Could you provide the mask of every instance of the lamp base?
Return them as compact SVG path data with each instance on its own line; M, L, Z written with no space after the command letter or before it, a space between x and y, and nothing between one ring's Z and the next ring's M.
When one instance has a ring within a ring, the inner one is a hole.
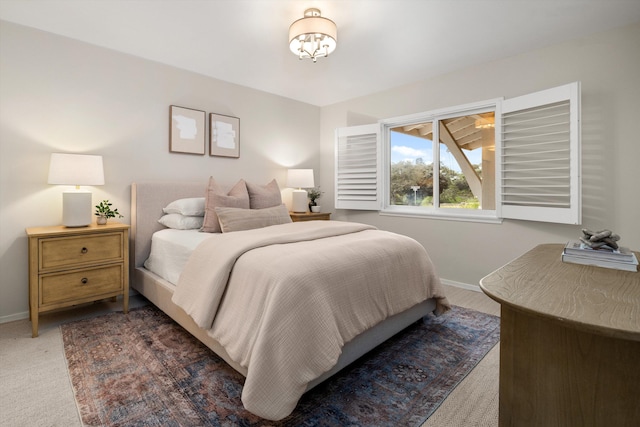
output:
M292 211L296 213L306 213L308 208L308 195L306 190L299 189L292 191Z
M63 225L67 227L82 227L90 225L92 222L91 209L92 192L77 190L79 191L67 191L63 192Z

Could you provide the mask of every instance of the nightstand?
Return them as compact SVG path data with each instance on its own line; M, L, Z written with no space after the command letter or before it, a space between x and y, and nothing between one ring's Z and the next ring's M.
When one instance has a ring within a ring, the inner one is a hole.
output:
M103 225L93 224L87 227L71 228L60 226L27 228L29 255L29 304L33 338L38 336L38 318L40 313L88 302L123 296L123 312L128 313L129 281L128 263L129 225L117 223Z
M331 213L325 213L321 212L317 213L310 212L302 213L289 212L291 218L293 222L305 221L318 220L330 220Z

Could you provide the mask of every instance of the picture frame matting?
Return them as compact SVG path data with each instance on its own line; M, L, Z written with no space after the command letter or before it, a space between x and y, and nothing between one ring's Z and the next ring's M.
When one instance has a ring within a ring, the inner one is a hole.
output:
M209 152L210 156L240 158L240 119L236 117L218 114L214 113L210 113L209 118Z
M172 153L181 153L201 155L205 155L206 112L204 111L172 105L171 104L169 118L169 151Z

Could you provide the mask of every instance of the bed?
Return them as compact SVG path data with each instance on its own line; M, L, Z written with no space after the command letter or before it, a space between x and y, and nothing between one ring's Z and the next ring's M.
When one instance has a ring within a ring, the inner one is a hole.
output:
M239 311L229 308L234 298L246 298L241 304L263 308L276 292L261 291L254 283L277 281L266 273L280 277L283 270L301 270L301 247L312 245L319 252L302 264L315 265L319 259L335 257L338 250L321 249L333 242L342 248L358 248L350 239L379 239L381 231L340 221L312 221L275 225L257 230L241 231L234 233L200 233L190 230L189 247L181 262L185 270L178 275L156 274L144 266L150 257L152 240L166 232L165 227L158 222L165 206L178 199L202 197L207 190L207 183L193 182L138 182L131 186L131 286L207 346L246 378L242 399L245 408L258 416L272 420L283 419L293 411L300 396L403 329L431 312L444 313L449 307L428 255L420 256L418 269L425 269L412 275L424 276L424 299L398 311L393 302L373 303L368 310L381 312L383 319L372 322L367 311L359 314L357 307L347 310L339 308L345 298L341 296L327 304L319 303L300 309L309 311L309 317L290 319L296 307L280 311L286 314L264 315L257 320L247 320L247 314L239 314L235 320L223 320ZM235 242L239 237L254 239L255 235L261 236L260 243L233 256L227 273L228 287L221 293L200 290L199 284L213 273L200 270L206 261L201 248L208 245L218 251L214 258L220 258L237 246ZM281 333L291 324L306 323L303 335L309 335L309 342L290 349L282 339L299 340L301 332ZM370 265L361 273L349 275L349 283L371 281L377 265ZM348 321L325 327L326 315L338 311L347 312ZM314 333L325 334L327 327L343 341L327 345L322 342L323 337L312 337ZM312 235L311 242L288 242L289 236L297 233ZM215 301L218 309L213 314L200 312L205 300ZM196 293L194 310L175 297ZM229 336L248 334L250 343L239 345L229 341ZM273 268L254 267L266 259ZM277 251L280 255L274 258L266 258L268 251ZM392 260L395 264L402 263L406 254ZM250 290L236 290L240 286L255 286ZM306 286L309 279L294 277ZM368 292L356 292L357 301ZM328 311L315 313L317 305ZM260 327L247 331L248 325L254 324ZM172 230L167 234L187 235ZM394 288L386 292L403 294ZM336 227L347 231L333 231ZM301 295L308 291L296 290ZM329 271L322 277L331 277ZM287 358L285 364L279 358Z

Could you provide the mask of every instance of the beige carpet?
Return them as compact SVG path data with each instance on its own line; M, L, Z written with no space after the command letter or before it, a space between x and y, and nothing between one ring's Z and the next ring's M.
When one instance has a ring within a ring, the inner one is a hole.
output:
M98 315L109 311L121 309L121 304L104 302L41 317L40 336L32 340L30 321L24 320L0 325L0 414L0 426L64 426L73 427L81 425L67 371L59 325L64 322ZM496 346L453 392L423 426L498 426L498 346ZM499 315L499 305L481 293L447 286L447 295L453 304L492 314ZM136 306L145 303L140 298L132 298L131 305Z

